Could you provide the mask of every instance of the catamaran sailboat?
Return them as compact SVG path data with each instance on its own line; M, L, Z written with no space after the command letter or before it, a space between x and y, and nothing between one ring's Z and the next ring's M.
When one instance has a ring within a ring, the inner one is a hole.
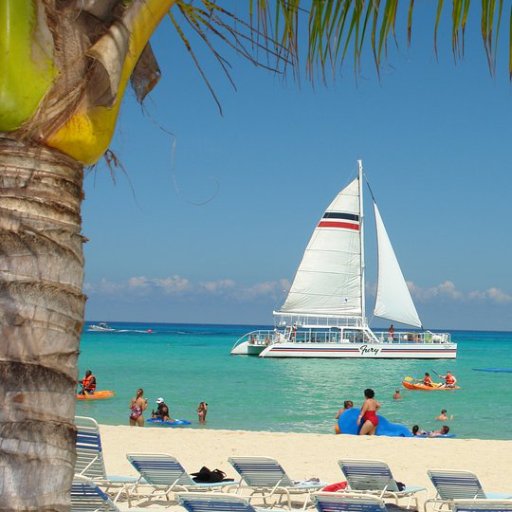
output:
M262 357L335 358L366 358L455 359L458 345L452 342L449 333L434 333L423 328L374 199L373 200L378 246L378 280L374 315L414 327L410 332L395 332L391 329L385 332L373 332L368 325L365 313L364 237L363 210L363 173L362 162L358 161L359 167L358 176L342 190L331 203L317 225L306 249L285 302L279 311L273 311L277 327L273 330L259 330L248 333L236 342L230 354L237 355L256 355Z

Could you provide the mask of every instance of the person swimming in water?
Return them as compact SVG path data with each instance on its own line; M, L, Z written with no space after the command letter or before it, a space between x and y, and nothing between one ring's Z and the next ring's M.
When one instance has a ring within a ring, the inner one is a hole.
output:
M365 401L364 402L357 420L357 424L361 426L359 433L359 435L375 435L379 421L377 415L377 411L381 406L379 402L374 399L375 391L369 388L364 390Z
M349 400L345 400L347 401L344 401L343 407L338 410L335 416L335 419L338 420L343 413L347 410L353 408L353 401ZM334 428L336 434L341 434L341 431L338 423L337 422Z
M435 420L444 422L453 419L453 415L449 416L448 417L447 411L446 409L442 409L440 414L435 418Z

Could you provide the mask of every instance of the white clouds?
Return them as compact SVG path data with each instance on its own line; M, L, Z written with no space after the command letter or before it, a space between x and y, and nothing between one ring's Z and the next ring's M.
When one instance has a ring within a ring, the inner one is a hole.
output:
M190 290L192 286L189 280L180 276L176 275L167 278L159 279L154 279L153 282L154 286L163 290L167 294L178 294Z
M290 282L286 279L260 282L249 285L244 285L228 278L224 279L205 281L195 283L182 276L173 275L165 278L155 278L144 276L134 276L123 282L115 282L104 279L96 283L85 283L84 290L90 296L98 296L139 297L143 296L149 298L164 295L180 297L216 297L245 302L251 302L263 299L275 301L284 300L286 294L290 287ZM415 301L426 303L430 302L449 301L459 303L480 301L490 304L507 304L512 302L512 295L496 287L492 287L486 290L475 290L467 292L458 289L453 281L447 280L437 285L426 288L419 287L414 282L407 282L408 286ZM369 296L375 295L375 284L367 283L367 292Z
M502 304L512 302L512 296L497 288L494 287L484 291L472 291L469 295L470 299L479 300L489 300L498 303Z
M232 289L236 287L236 282L228 278L223 280L202 282L199 285L199 287L212 294L223 293L224 291Z
M89 295L118 296L127 298L131 295L141 297L161 294L180 296L213 296L230 298L240 301L252 301L262 297L275 299L283 297L291 285L288 280L284 279L253 284L249 286L245 286L231 279L223 279L193 283L183 276L174 275L166 278L151 278L144 276L134 276L123 282L114 282L103 279L97 283L86 283L83 288Z
M417 286L412 282L408 282L409 288L413 297L414 298L424 302L428 302L437 299L447 299L455 302L480 301L502 304L512 302L512 296L501 290L495 287L490 288L486 290L465 292L458 290L455 284L448 280L438 285L428 288L421 288Z

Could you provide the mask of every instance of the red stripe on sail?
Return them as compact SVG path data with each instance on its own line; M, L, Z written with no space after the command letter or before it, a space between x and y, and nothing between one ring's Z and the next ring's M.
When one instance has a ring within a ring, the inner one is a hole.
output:
M356 224L344 222L337 222L322 220L318 225L318 227L344 228L346 229L359 230L359 224Z

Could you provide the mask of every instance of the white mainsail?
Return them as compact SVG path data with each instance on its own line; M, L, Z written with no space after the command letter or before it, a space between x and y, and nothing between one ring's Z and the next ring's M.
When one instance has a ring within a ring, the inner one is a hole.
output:
M328 207L313 233L297 271L287 298L279 313L305 315L328 315L362 317L361 270L361 249L360 244L361 222L361 207L359 191L359 180L356 178L338 194Z
M401 270L377 206L374 201L374 207L378 248L378 279L376 299L374 314L379 317L406 324L418 327L423 327L415 307L404 277Z

